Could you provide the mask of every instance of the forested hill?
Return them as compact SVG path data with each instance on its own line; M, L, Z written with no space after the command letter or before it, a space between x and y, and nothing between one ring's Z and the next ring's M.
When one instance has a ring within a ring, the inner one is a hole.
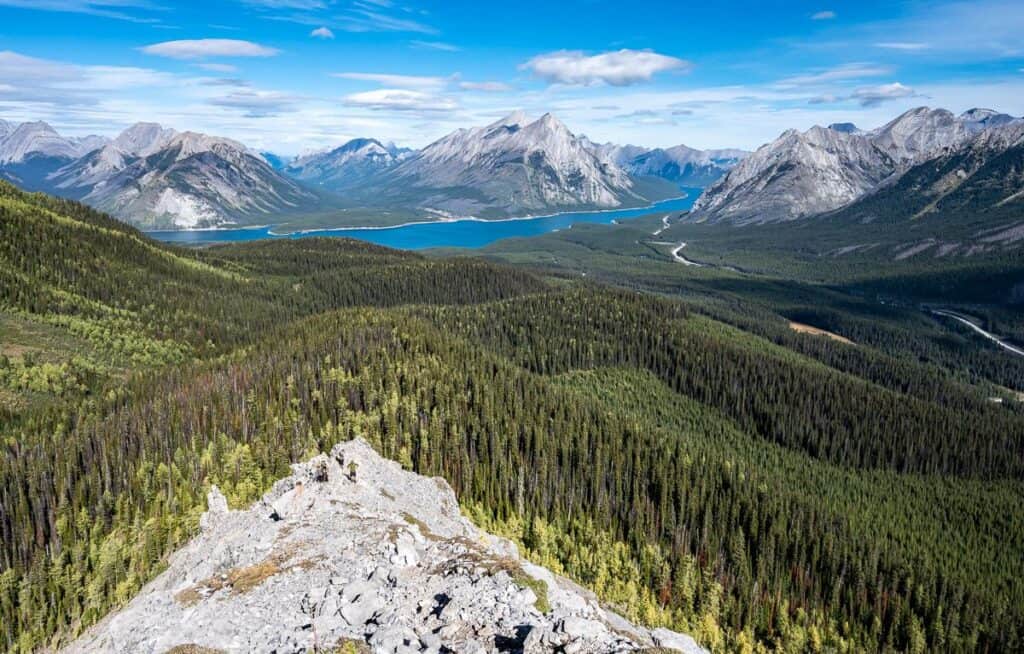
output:
M86 342L91 375L69 392L24 389L4 377L11 407L0 425L0 645L13 652L60 644L129 598L196 529L210 484L218 484L235 508L254 500L294 462L357 435L414 471L445 476L476 523L520 540L529 556L583 583L633 620L685 630L713 651L1016 651L1024 642L1024 527L1014 516L1024 515L1024 411L986 401L961 379L880 355L870 348L818 339L805 346L772 340L701 315L677 301L580 282L548 282L532 274L474 260L427 259L349 241L303 239L183 251L157 245L84 209L3 188L2 317L21 340L7 355L7 370L25 370L24 358L71 357L75 344ZM139 348L118 343L144 343L160 356L134 359ZM24 284L38 288L47 301L33 303Z
M4 345L0 366L0 407L9 412L56 396L77 395L96 380L143 367L153 367L226 353L293 319L341 306L362 305L382 306L412 302L463 302L506 297L543 288L542 283L529 274L471 261L435 261L357 241L312 239L201 250L180 249L155 242L136 230L79 203L23 192L0 180L0 330Z

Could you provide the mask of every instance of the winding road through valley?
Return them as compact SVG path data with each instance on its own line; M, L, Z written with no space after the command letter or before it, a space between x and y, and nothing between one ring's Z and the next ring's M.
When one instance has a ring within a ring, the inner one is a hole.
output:
M682 242L671 251L672 256L675 260L684 264L684 265L698 267L703 267L703 264L698 263L687 259L681 256L679 253L682 249L686 247L686 242Z
M931 313L951 318L962 323L984 337L992 341L1002 348L1020 356L1024 356L1024 350L1005 342L995 335L983 329L967 318L953 312L946 310L932 309Z

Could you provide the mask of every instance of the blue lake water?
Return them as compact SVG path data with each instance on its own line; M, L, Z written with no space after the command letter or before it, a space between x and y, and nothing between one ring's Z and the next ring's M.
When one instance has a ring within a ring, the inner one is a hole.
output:
M217 230L173 231L152 231L147 234L158 240L186 245L196 245L276 238L297 238L318 236L345 237L359 239L394 248L411 250L440 247L478 248L504 238L534 236L569 228L574 224L587 223L608 224L614 221L620 222L652 213L689 210L702 189L684 188L686 196L657 203L647 207L599 212L564 213L541 217L491 221L463 220L410 224L384 228L361 228L326 229L287 234L274 234L274 226Z

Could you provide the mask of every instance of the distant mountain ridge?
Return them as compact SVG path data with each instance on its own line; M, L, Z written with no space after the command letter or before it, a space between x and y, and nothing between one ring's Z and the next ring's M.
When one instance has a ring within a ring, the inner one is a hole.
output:
M699 150L682 145L666 148L656 148L650 149L633 145L620 145L612 143L595 143L587 139L588 147L600 160L614 163L632 176L661 178L683 186L704 187L717 180L750 153L739 149Z
M440 218L463 217L501 218L573 210L642 206L678 194L678 186L706 186L738 162L746 153L736 150L699 151L685 146L651 150L631 145L597 144L574 134L550 113L535 120L516 112L490 125L458 130L417 151L369 138L355 138L335 148L289 157L257 152L231 139L169 129L152 122L139 122L113 138L94 136L79 138L64 137L46 123L0 123L0 176L20 186L80 200L144 229L187 229L276 222L280 217L307 214L325 222L336 209L396 210Z
M714 182L744 159L750 153L737 149L697 150L684 145L679 145L665 149L657 148L636 156L623 167L631 174L639 176L656 176L687 186L704 187Z
M274 170L263 157L234 140L191 132L178 132L153 123L136 123L111 140L104 137L64 138L45 122L25 123L14 127L5 122L0 128L0 176L30 190L41 190L83 201L141 228L202 228L273 220L282 214L319 206L321 198Z
M996 122L995 126L978 131L964 142L940 149L922 161L916 161L905 171L888 179L872 192L834 211L811 219L841 231L851 239L850 253L871 246L883 233L895 231L902 238L893 250L895 258L969 256L1015 250L1024 244L1024 121L1009 122Z
M876 191L887 181L949 148L960 147L986 132L1018 124L1020 119L985 109L974 109L957 116L946 110L921 107L908 111L876 130L862 131L850 123L835 124L827 128L815 126L805 132L789 130L745 159L706 191L693 207L693 219L707 222L760 223L798 219L835 210Z
M272 169L266 161L234 140L182 131L147 155L136 158L103 183L95 186L82 198L85 202L118 216L133 217L133 222L144 227L210 227L233 223L249 223L273 220L282 214L318 205L318 197Z
M575 135L551 113L534 120L517 111L504 118L486 126L457 130L366 179L364 184L348 190L359 201L372 205L410 206L442 216L473 216L496 218L572 209L605 209L626 206L639 206L649 202L648 191L641 192L628 174L614 163L600 160L590 148L589 140Z
M302 155L295 158L282 168L285 173L296 179L315 185L338 191L343 190L397 164L412 153L411 149L397 147L392 144L385 145L375 139L369 138L355 138L334 149Z

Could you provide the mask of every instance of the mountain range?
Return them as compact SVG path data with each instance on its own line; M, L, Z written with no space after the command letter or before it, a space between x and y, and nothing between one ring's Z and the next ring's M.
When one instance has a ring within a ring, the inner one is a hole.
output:
M703 188L717 180L750 153L739 149L724 149L700 150L681 145L668 148L660 148L648 149L640 146L628 145L623 146L611 143L599 144L591 143L590 147L600 160L612 162L634 176L647 176L663 178L677 183L682 186Z
M678 186L702 186L720 177L746 153L736 150L698 151L684 146L653 150L631 145L596 144L573 133L551 113L533 121L518 111L488 126L458 130L417 151L369 138L356 138L336 147L291 158L252 150L234 140L191 132L180 132L152 123L137 123L112 139L96 136L65 138L44 122L16 124L0 121L0 176L28 189L44 191L83 201L139 227L150 229L200 228L273 222L276 217L331 213L341 208L400 209L437 218L472 216L498 218L576 209L604 209L639 206L678 194Z
M316 206L321 199L314 193L273 170L264 158L234 140L191 132L177 132L153 123L136 123L113 139L92 136L79 139L63 137L44 122L37 122L2 128L6 135L0 141L0 175L24 188L46 191L82 201L137 226L148 228L202 228L234 223L268 222L279 216Z
M362 202L372 205L411 205L444 216L503 217L563 209L592 208L604 209L625 206L641 206L653 199L648 191L641 191L627 172L612 163L600 160L582 138L576 136L551 113L533 121L519 111L487 126L455 131L366 180L362 186L347 188ZM664 198L676 190L667 183Z
M752 224L785 221L840 212L864 221L901 210L882 207L883 200L927 214L954 202L978 208L973 197L1002 188L987 206L994 210L1022 201L1012 163L1022 119L987 109L972 109L957 116L944 109L918 107L873 130L861 130L849 122L788 131L753 153L728 149L698 150L682 145L663 149L595 142L574 133L550 113L533 120L519 111L486 126L460 129L416 151L368 138L353 139L335 148L288 158L257 152L232 139L169 129L153 123L137 123L113 139L96 136L65 138L45 123L0 123L0 175L23 187L78 199L142 228L199 228L276 222L280 218L317 214L327 218L343 208L365 208L370 215L392 209L439 219L462 217L501 218L573 210L641 206L678 193L678 186L708 187L693 207L690 220L708 223ZM1004 171L1001 177L985 177L995 170ZM965 165L947 171L954 160Z
M551 113L534 120L517 111L491 124L453 132L418 151L397 148L372 139L355 139L335 149L298 157L283 168L284 172L303 182L338 193L362 205L383 207L410 206L440 216L503 217L567 209L636 206L677 193L676 184L693 185L698 176L716 180L742 153L719 156L678 146L692 155L685 161L668 162L657 168L632 161L645 154L665 152L629 145L597 144L573 133ZM660 181L638 181L642 176Z
M333 149L301 155L284 163L280 169L290 176L301 181L336 190L344 190L396 165L410 155L413 151L407 148L400 148L392 144L385 145L375 139L369 138L357 138Z
M863 131L848 123L814 127L804 132L790 130L744 159L718 181L710 186L694 205L692 220L744 224L785 221L829 213L898 185L901 177L913 170L920 176L926 162L957 157L969 152L974 164L967 168L957 168L940 180L919 178L912 188L904 188L899 201L907 200L908 194L920 196L947 192L985 168L984 162L1002 155L1019 142L1021 119L985 109L973 109L957 116L947 110L919 107L906 112L878 129ZM1013 201L1011 192L997 201ZM936 163L930 167L937 170L944 166Z

